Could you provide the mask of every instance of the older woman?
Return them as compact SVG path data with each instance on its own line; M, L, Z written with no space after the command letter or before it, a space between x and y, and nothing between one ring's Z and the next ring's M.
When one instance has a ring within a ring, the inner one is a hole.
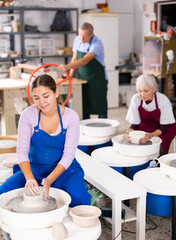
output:
M126 120L131 123L130 129L127 130L126 134L127 140L131 141L130 140L128 135L129 131L136 130L141 130L146 131L145 137L141 139L141 143L145 143L152 137L157 136L162 139L162 143L160 151L160 155L168 153L170 145L172 140L176 134L176 125L171 104L168 98L164 94L157 92L158 85L156 81L154 76L146 74L142 74L137 78L136 85L136 90L139 92L133 96L130 103L129 109L126 116Z

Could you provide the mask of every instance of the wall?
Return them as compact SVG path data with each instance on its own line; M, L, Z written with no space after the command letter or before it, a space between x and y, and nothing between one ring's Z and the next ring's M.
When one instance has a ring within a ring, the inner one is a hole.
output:
M124 1L120 0L111 0L109 3L109 11L112 12L117 12L119 17L119 55L120 59L128 59L130 54L130 53L134 52L134 0L128 0Z
M137 54L142 53L143 43L143 18L142 1L140 0L135 0L134 3L134 52L139 53Z
M119 15L119 54L120 58L124 59L128 58L130 53L134 51L134 41L135 43L134 34L134 0L109 0L109 11L112 12L117 12ZM25 6L27 5L34 6L39 5L47 7L74 7L78 8L80 13L83 9L94 9L96 8L96 4L101 2L102 3L107 1L103 0L96 0L92 1L86 0L37 0L39 1L33 0L26 0L25 2ZM23 0L19 0L20 6L24 6L24 2ZM40 17L34 19L35 24L39 21Z

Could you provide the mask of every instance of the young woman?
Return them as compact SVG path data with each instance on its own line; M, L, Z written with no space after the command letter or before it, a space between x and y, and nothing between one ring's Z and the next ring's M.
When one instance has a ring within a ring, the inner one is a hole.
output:
M127 113L126 120L131 123L130 129L127 130L126 134L126 138L130 141L128 133L133 130L142 130L147 132L146 136L142 140L141 138L141 143L145 143L152 137L157 136L161 138L162 140L160 155L167 154L169 150L170 144L172 140L176 134L176 125L171 104L168 98L164 94L157 92L158 85L156 81L154 76L146 74L142 74L137 78L136 85L136 90L139 92L133 96L130 103L129 109Z
M53 78L46 74L43 75L39 76L33 81L31 90L34 98L35 104L25 109L20 118L18 129L18 143L17 147L18 161L21 170L20 170L4 182L0 187L0 194L8 191L26 186L28 187L33 194L37 194L40 192L39 185L43 185L44 191L44 198L49 197L49 190L51 186L65 191L70 195L72 200L70 205L71 207L84 204L89 205L90 203L90 195L87 190L84 180L84 173L81 167L75 158L75 153L79 138L79 118L76 112L73 110L63 106L59 100L58 89Z

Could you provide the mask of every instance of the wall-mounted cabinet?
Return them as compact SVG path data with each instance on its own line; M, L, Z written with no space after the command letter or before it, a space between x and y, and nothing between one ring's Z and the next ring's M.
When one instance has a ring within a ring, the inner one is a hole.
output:
M5 61L12 60L15 65L15 60L21 57L28 59L37 58L60 57L64 58L66 64L71 54L64 53L60 56L57 52L58 48L69 47L69 40L70 36L75 37L78 32L78 8L56 8L34 7L0 7L0 41L4 40L8 44L4 44L4 50L6 53L5 57L0 57L0 61ZM70 23L70 30L51 31L50 27L54 19L57 12L62 10L64 12L67 18ZM72 47L72 40L71 45Z

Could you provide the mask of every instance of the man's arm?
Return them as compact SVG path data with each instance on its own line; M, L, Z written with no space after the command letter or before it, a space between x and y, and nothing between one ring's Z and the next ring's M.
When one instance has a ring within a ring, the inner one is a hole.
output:
M73 57L72 55L71 63L73 63L77 61L77 53L75 52L73 52ZM72 67L70 70L69 76L70 74L70 78L73 78L75 71L74 67L73 69Z
M58 69L59 69L59 71L63 72L68 70L71 69L71 70L74 69L74 70L87 64L92 60L94 59L96 55L92 53L88 53L82 58L78 60L77 58L77 54L75 53L74 52L71 63L70 63L66 65L60 65ZM72 75L71 74L70 72L70 75L71 76L74 76Z

